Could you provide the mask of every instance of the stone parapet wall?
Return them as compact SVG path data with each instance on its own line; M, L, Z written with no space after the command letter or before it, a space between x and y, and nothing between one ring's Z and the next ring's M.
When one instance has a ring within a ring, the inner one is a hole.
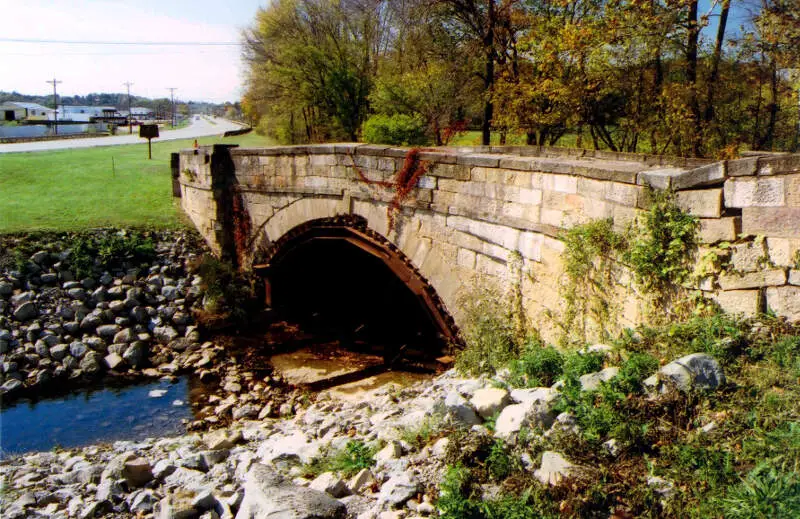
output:
M230 222L225 223L224 193L234 192L240 196L250 220L249 262L292 228L313 219L353 213L365 217L370 227L398 246L435 288L458 322L458 298L481 280L521 289L524 308L531 323L549 337L557 332L556 321L563 310L559 291L563 278L561 233L569 227L601 218L612 218L616 229L626 229L648 205L648 187L675 189L680 206L700 219L701 257L715 255L726 271L710 272L696 287L729 311L751 314L768 309L796 320L800 314L800 155L758 156L723 162L584 150L535 147L438 148L421 150L419 156L429 167L405 201L391 230L387 210L396 192L389 184L404 164L408 149L372 145L330 144L252 149L203 148L181 152L180 178L183 208L217 253L230 245ZM620 327L640 322L642 303L629 286L620 295Z

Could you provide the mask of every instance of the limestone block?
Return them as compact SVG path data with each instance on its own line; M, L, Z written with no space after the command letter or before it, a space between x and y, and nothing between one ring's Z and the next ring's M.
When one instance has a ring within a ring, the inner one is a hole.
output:
M506 265L488 256L482 254L478 254L476 260L476 269L479 273L494 276L500 278L504 277L508 274L508 269Z
M800 320L800 286L785 286L783 287L772 287L767 289L766 294L766 303L768 308L780 316L784 316L793 321Z
M800 237L795 239L785 238L779 238L769 237L767 240L767 247L770 261L777 266L790 267L795 266L800 258ZM798 236L800 236L800 229L797 230Z
M331 154L330 155L326 154L316 154L309 157L309 161L310 165L315 166L333 166L337 165L337 159L335 155Z
M613 218L614 204L607 202L590 198L590 202L584 207L584 216L591 220L604 219Z
M559 175L557 176L552 176L552 185L550 189L556 192L572 194L577 193L577 182L578 178L573 176L565 176Z
M722 206L722 189L710 189L686 191L678 192L676 201L678 206L683 210L695 216L706 218L717 218L721 216Z
M640 211L632 207L628 207L615 204L613 208L613 215L614 229L618 231L623 231L636 221L637 218Z
M459 155L456 160L457 165L484 167L498 167L500 158L496 155L486 154L469 154L467 155Z
M582 195L595 200L599 200L605 197L607 182L582 177L578 178L577 187L577 192Z
M726 176L726 165L724 161L710 164L698 167L684 173L673 179L672 187L677 190L710 185L717 185L722 183Z
M723 217L721 218L702 218L699 220L700 226L699 233L700 243L711 244L721 241L734 241L741 230L741 217Z
M436 163L428 172L428 174L436 177L460 180L470 180L470 168L462 165Z
M786 205L790 207L800 207L800 175L789 175L785 177L786 181Z
M465 232L475 235L485 240L502 246L510 250L516 250L520 234L519 230L507 227L489 223L460 216L447 216L447 226Z
M656 189L668 189L672 184L673 180L686 171L680 168L679 168L665 168L661 169L655 169L641 172L637 174L636 184L650 186Z
M796 171L800 171L800 156L796 155L784 155L786 156L770 157L758 157L758 175L771 175Z
M612 182L606 183L606 190L604 198L609 201L629 207L636 207L639 199L639 195L642 188L636 186Z
M541 250L544 236L538 233L524 232L520 234L518 251L523 257L537 262L541 260Z
M742 219L743 233L755 235L764 235L772 237L776 237L797 238L800 227L800 207L767 208L759 207L745 207L743 210Z
M747 317L755 316L761 310L760 305L761 298L759 290L736 290L734 291L721 291L715 294L710 294L710 298L716 302L725 312L733 314L741 314Z
M417 182L417 187L424 189L437 189L437 178L432 176L425 175L420 177Z
M788 283L792 285L799 286L800 286L800 269L791 269L789 272L788 279Z
M471 269L474 269L476 265L476 256L477 256L475 252L464 248L459 248L458 252L457 263L460 266Z
M540 214L541 206L537 205L529 205L510 202L506 202L501 205L499 211L500 215L502 216L521 220L528 223L538 223L540 220Z
M785 205L785 179L781 177L753 178L732 178L727 180L724 185L724 194L725 206L729 208L768 207L779 207Z
M763 242L757 241L734 245L731 248L731 263L736 271L743 272L751 272L759 270L767 256L766 252L764 249Z
M755 176L757 171L757 165L758 157L753 157L751 158L746 158L727 161L727 172L730 177L742 176Z
M721 275L718 280L720 287L724 290L737 290L770 286L779 286L786 283L786 273L784 269L771 269L747 273L739 275L737 274L729 274Z
M542 208L540 211L540 217L541 223L554 226L555 227L564 227L564 217L565 213L561 210L548 208Z

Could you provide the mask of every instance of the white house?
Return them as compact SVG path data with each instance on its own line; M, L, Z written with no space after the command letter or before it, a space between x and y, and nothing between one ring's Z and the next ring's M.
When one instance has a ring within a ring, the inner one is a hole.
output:
M116 108L107 106L94 106L64 105L59 108L58 113L59 120L77 122L91 122L96 118L117 116Z
M0 119L7 121L17 121L21 120L32 121L43 121L52 120L55 110L36 103L26 102L19 102L13 101L0 104Z

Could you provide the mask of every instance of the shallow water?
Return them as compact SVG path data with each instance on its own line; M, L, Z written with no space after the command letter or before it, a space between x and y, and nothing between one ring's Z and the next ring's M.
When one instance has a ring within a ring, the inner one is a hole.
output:
M181 377L174 383L163 380L121 388L105 388L78 391L65 396L40 400L36 402L20 401L0 411L0 457L32 451L48 450L54 447L77 447L95 443L179 435L187 432L181 420L193 418L189 402L189 385L187 377Z

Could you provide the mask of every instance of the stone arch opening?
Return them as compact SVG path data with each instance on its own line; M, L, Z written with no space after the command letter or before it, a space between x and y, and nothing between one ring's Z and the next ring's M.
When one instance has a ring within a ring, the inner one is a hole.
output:
M372 348L379 346L387 363L403 358L411 359L420 357L430 359L449 353L460 341L457 327L434 289L405 255L384 237L368 228L366 219L356 215L341 215L334 217L315 219L295 227L266 249L263 264L254 266L254 270L265 280L266 304L302 325L323 333L337 335L348 345L370 344Z

